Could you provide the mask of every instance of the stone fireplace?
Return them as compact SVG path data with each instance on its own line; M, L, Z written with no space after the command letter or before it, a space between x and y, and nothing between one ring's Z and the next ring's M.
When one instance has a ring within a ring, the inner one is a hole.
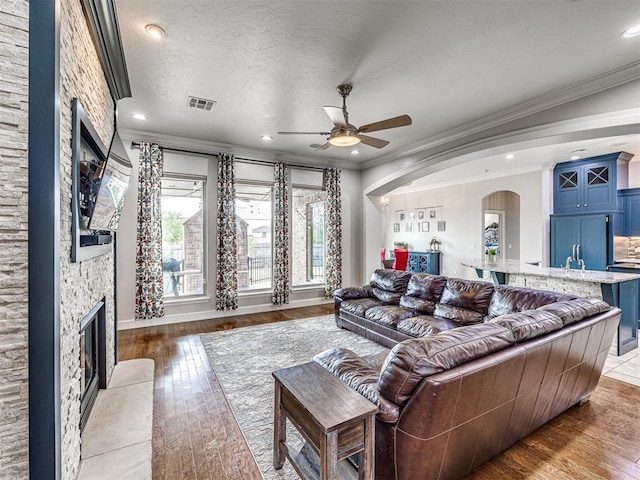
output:
M80 430L82 431L88 419L99 389L106 389L106 339L105 335L106 329L105 300L103 297L83 318L80 325L80 383L81 400L80 411Z

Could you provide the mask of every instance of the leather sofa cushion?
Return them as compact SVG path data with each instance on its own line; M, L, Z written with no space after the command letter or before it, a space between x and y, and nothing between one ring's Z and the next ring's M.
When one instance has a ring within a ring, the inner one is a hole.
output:
M455 321L459 326L476 324L483 322L485 315L477 312L450 305L437 304L434 310L434 316Z
M377 418L383 422L396 423L399 416L400 410L398 405L379 395L378 388L378 370L364 359L350 350L342 348L335 348L319 353L314 357L314 361L330 372L370 401L378 406Z
M411 396L418 384L426 377L449 369L505 348L515 343L515 339L511 331L495 323L484 323L451 329L436 335L407 340L396 345L388 356L381 370L379 384L380 394L395 404L404 405Z
M440 301L444 289L447 283L447 277L442 276L418 273L414 273L409 280L407 287L406 296L414 297L429 301L435 304Z
M449 278L443 292L439 304L448 305L479 313L484 317L487 313L491 298L494 291L493 283Z
M372 307L366 310L365 314L365 318L374 322L391 327L395 327L400 320L418 315L418 312L394 305L385 305L381 306Z
M345 287L337 289L334 293L334 296L345 300L372 297L373 295L370 285L367 285L362 287Z
M382 302L392 304L398 304L401 297L401 294L381 289L376 287L372 287L373 296Z
M459 325L455 322L448 319L435 317L428 315L420 315L399 321L396 327L398 331L414 337L423 337L429 335L434 335L443 331L458 327Z
M416 297L404 295L400 299L400 306L409 309L415 310L421 313L432 315L434 311L435 306L434 302Z
M550 304L539 307L538 310L542 310L553 313L562 319L564 326L569 325L588 317L607 311L611 308L609 304L601 300L593 298L576 298L576 299L560 302Z
M343 301L340 305L340 309L364 318L366 310L372 307L379 306L383 304L382 302L374 298L363 298L361 299L356 299Z
M528 310L532 310L544 305L559 301L566 301L576 297L561 293L539 290L534 290L521 287L517 287L505 285L496 285L489 305L488 314L490 318L497 317L501 315L509 314Z
M513 313L500 316L493 319L489 322L500 325L508 329L512 332L517 343L532 339L562 328L564 323L558 316L550 312L543 310L528 310L518 313Z
M381 301L387 303L398 304L401 296L406 292L407 285L411 277L411 272L383 269L378 269L371 275L370 284L373 295Z

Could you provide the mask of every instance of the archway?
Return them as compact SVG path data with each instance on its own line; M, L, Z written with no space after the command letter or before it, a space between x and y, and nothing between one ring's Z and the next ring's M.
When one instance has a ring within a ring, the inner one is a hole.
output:
M494 254L501 258L520 260L520 195L514 192L504 190L494 192L482 198L482 243L486 254Z

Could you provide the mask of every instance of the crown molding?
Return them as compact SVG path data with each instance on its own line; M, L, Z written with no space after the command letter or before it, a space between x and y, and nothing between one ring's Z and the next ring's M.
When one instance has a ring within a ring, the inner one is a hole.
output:
M214 156L221 152L231 153L236 156L254 160L260 160L279 161L287 163L293 163L306 166L322 168L326 167L353 170L359 170L359 166L339 159L332 158L321 161L317 159L294 155L280 151L255 149L248 147L171 135L130 129L118 129L118 133L123 140L130 141L144 141L158 144L163 147L188 150L206 155Z
M81 0L86 20L103 69L104 74L112 96L116 101L120 99L132 96L118 22L115 4L113 0Z
M640 61L638 61L559 90L475 121L460 126L398 150L391 155L382 156L363 162L360 166L362 170L409 157L419 156L431 150L444 146L449 143L458 141L475 134L528 116L555 107L640 79Z

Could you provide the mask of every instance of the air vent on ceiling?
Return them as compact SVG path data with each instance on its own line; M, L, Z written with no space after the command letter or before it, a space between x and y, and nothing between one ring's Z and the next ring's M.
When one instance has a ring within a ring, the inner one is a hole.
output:
M192 96L188 96L188 105L189 107L203 110L208 111L212 110L216 103L216 101L211 100Z

